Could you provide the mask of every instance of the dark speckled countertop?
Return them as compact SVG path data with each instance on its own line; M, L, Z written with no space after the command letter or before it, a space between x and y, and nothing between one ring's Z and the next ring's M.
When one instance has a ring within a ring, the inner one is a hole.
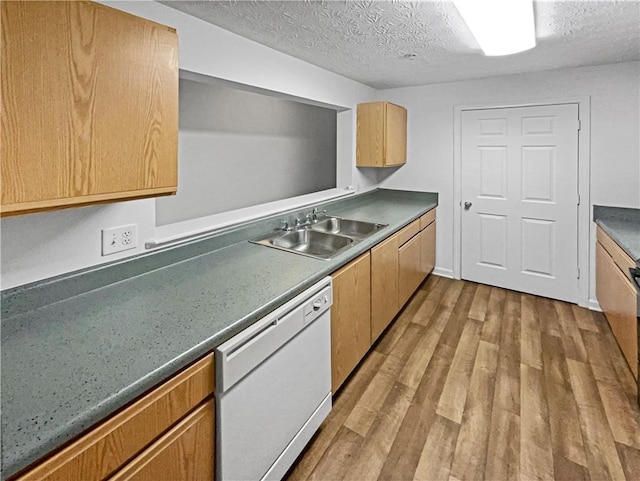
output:
M249 243L250 239L278 228L280 219L297 216L309 208L272 216L193 242L2 292L1 363L2 479L5 479L76 436L155 386L352 259L437 205L437 194L379 189L321 205L330 214L390 224L328 262Z
M594 205L594 221L636 262L640 267L640 209L602 206Z

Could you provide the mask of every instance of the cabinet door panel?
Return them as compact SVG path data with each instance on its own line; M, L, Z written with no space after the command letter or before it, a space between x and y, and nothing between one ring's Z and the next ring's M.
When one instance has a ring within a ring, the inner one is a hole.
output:
M178 80L176 32L172 29L93 2L2 2L2 144L2 214L163 193L175 192L177 184Z
M600 242L596 242L596 297L609 323L619 345L636 379L638 378L638 358L637 307L637 295L630 281L622 272Z
M385 144L386 148L385 163L386 166L401 165L406 163L407 110L402 107L390 103L386 103L386 140Z
M215 428L214 401L211 399L193 412L129 463L120 471L110 478L111 481L148 481L169 480L192 481L210 481L214 480L215 438Z
M332 275L334 303L331 309L332 379L332 390L334 394L340 386L366 353L371 345L371 301L370 255L368 251Z
M417 235L399 248L399 306L402 307L416 290L423 278L421 270L421 236Z
M384 125L384 102L371 103L359 104L357 108L357 138L356 161L357 166L379 167L383 167L384 147L385 134Z
M398 299L398 236L394 235L371 250L371 343L375 341L393 319L399 310Z
M424 279L432 270L435 266L435 258L436 250L435 246L436 240L436 223L434 221L425 228L421 233L421 274Z

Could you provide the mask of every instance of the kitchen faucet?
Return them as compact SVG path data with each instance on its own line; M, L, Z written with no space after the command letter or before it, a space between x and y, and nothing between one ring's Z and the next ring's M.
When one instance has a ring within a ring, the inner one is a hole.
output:
M324 210L318 210L318 208L313 208L311 212L307 213L304 218L305 219L304 223L301 218L295 218L293 227L290 225L288 221L285 220L281 221L282 225L282 230L287 231L291 231L295 230L311 225L316 222L319 214L326 213L326 209Z

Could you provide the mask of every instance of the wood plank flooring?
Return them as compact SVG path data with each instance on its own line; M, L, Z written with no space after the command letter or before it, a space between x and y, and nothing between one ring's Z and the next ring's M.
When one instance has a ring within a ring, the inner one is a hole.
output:
M565 303L468 282L430 276L336 395L332 413L289 472L286 480L429 480L625 480L640 480L640 411L637 403L635 382L603 315Z

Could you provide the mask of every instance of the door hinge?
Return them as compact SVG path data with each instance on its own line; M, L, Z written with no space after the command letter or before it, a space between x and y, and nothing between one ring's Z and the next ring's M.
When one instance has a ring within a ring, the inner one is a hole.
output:
M577 199L577 205L581 205L581 198L580 194L578 194Z
M581 129L581 120L578 119L578 131L582 130Z
M580 279L580 269L578 266L577 271L577 279Z

